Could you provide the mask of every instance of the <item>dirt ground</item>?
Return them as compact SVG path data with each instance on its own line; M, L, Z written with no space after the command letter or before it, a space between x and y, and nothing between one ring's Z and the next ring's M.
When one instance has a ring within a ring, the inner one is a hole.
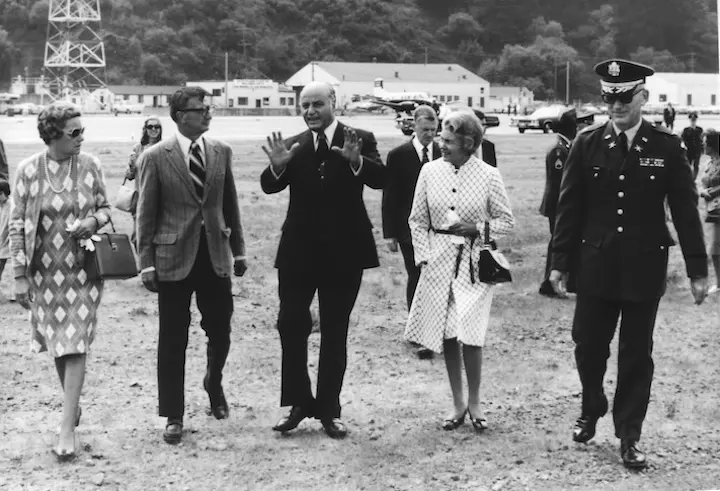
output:
M381 268L367 271L351 321L348 370L341 398L349 435L343 442L327 438L318 422L306 420L296 431L283 437L270 429L283 410L279 409L280 346L275 324L278 306L276 273L272 265L288 200L287 192L269 197L261 192L258 178L266 162L259 140L231 139L236 159L235 171L250 260L247 276L234 279L233 345L225 373L225 391L230 402L231 419L219 422L206 414L208 402L201 385L205 360L205 340L194 312L186 369L186 435L181 445L169 446L160 439L164 421L157 416L156 379L157 306L155 296L142 288L139 278L107 284L82 399L83 417L79 432L82 449L75 464L58 464L50 452L61 413L61 391L49 356L29 354L29 325L25 311L7 300L12 276L7 267L2 280L0 351L0 490L81 490L98 488L116 490L561 490L695 490L720 488L720 413L717 390L720 382L720 340L717 296L698 307L693 305L679 248L672 250L669 289L661 305L655 336L656 376L642 443L651 464L643 473L623 469L610 417L601 419L596 438L586 446L571 442L571 427L579 411L579 382L575 372L570 331L574 300L549 300L536 294L542 274L548 225L537 213L544 181L543 153L552 140L552 135L501 135L492 136L517 220L516 231L500 245L512 262L514 282L497 289L485 353L482 389L490 430L479 436L468 423L453 432L442 431L439 423L452 406L442 356L430 361L419 360L402 338L405 317L402 256L387 252L381 234L380 192L368 190L365 195L381 256ZM87 142L84 149L101 157L111 197L118 189L132 142ZM40 144L6 142L12 171L19 160L42 148ZM382 155L403 140L399 135L378 138ZM612 354L605 390L612 396L617 362ZM130 232L130 216L115 210L115 220L120 230ZM109 123L87 119L86 125L117 136ZM315 370L319 336L311 336L311 370Z

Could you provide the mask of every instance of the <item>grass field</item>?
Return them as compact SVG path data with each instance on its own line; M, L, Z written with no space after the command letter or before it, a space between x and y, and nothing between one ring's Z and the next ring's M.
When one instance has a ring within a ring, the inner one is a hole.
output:
M367 272L351 321L348 370L341 399L350 434L344 442L327 439L318 422L307 421L285 438L269 430L279 415L280 345L275 326L277 311L277 277L272 265L288 200L287 192L269 197L260 191L259 176L266 163L260 139L229 139L235 151L235 174L248 247L249 269L244 278L233 278L235 301L233 345L224 378L232 419L220 422L205 414L207 399L201 385L205 359L204 337L194 314L186 370L186 438L175 448L160 440L164 421L156 415L157 299L142 288L139 279L108 283L82 401L84 412L79 433L83 449L76 464L58 465L50 452L61 410L60 388L50 359L28 353L29 325L24 311L14 303L0 302L2 315L0 379L0 489L110 489L387 490L544 490L567 489L604 490L692 490L720 488L720 414L717 391L720 381L718 298L711 298L699 308L693 305L679 248L672 248L668 292L660 307L655 336L656 377L642 444L651 463L647 471L633 474L622 467L610 416L600 420L597 437L588 445L573 445L569 434L579 411L579 382L575 373L570 332L574 300L549 300L536 294L541 279L548 236L546 220L537 213L544 184L544 152L553 140L552 135L492 135L517 222L514 232L499 245L512 262L514 282L497 289L486 347L482 390L490 431L478 436L467 423L455 432L442 432L439 422L452 405L443 360L419 361L402 339L405 315L403 258L388 252L381 237L380 192L367 189L365 196L380 253L381 267ZM131 143L93 141L84 148L102 159L111 197L121 183ZM20 159L42 148L41 144L6 142L12 170ZM399 136L378 138L382 156L404 140ZM130 216L115 210L115 222L121 231L130 232ZM616 358L611 359L605 389L612 396ZM314 371L319 337L311 336L311 361ZM6 270L0 290L8 292L11 274Z

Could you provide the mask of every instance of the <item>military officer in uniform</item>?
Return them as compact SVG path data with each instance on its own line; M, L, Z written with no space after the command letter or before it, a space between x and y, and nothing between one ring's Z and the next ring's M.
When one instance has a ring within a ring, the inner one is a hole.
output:
M569 153L570 146L577 133L577 123L576 110L572 108L562 114L554 129L557 135L556 141L546 154L546 179L545 188L539 211L544 216L548 218L551 237L548 246L544 279L539 289L541 295L552 297L558 297L549 280L551 268L551 247L553 231L555 226L555 217L563 169ZM574 274L569 274L567 290L575 293Z
M698 195L681 140L666 128L643 120L640 111L649 98L643 82L655 72L648 66L614 58L594 66L601 79L602 95L612 119L606 123L589 127L578 134L571 148L562 179L553 240L551 283L559 294L564 294L570 257L579 252L577 299L572 331L576 362L582 385L582 411L573 432L575 442L587 442L594 436L598 419L607 412L608 403L602 387L610 345L620 317L618 376L613 406L615 434L621 440L620 451L625 467L637 469L646 467L646 457L638 445L649 400L654 368L652 356L653 332L659 301L665 290L669 247L674 244L665 222L664 202L667 198L683 254L695 304L702 303L707 294L707 263L702 226L697 209Z

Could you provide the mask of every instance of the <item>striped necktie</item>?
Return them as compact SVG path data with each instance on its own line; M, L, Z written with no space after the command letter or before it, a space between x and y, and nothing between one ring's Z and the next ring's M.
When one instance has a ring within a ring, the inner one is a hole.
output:
M198 142L192 142L190 147L189 164L190 175L191 177L197 193L200 198L202 198L204 193L204 185L206 174L206 170Z
M422 162L420 163L428 163L429 161L428 152L428 148L427 146L423 146L422 153Z

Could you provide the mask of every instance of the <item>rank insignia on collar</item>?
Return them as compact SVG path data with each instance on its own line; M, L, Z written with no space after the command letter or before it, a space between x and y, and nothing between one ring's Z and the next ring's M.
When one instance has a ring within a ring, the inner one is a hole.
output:
M644 136L640 139L645 143L649 142L648 141L647 137L644 137Z
M562 160L558 159L555 163L554 165L555 169L559 170L563 168L563 164Z
M604 138L605 140L606 138L606 140L611 138L611 135L610 134L606 134Z
M613 148L617 145L615 141L609 143L608 148L612 149Z
M642 152L643 148L639 145L635 145L634 148L637 152Z

